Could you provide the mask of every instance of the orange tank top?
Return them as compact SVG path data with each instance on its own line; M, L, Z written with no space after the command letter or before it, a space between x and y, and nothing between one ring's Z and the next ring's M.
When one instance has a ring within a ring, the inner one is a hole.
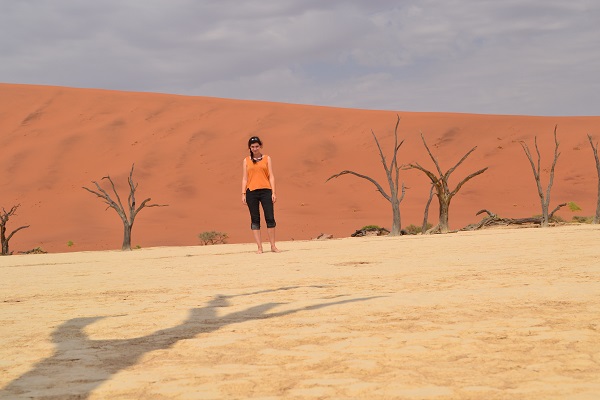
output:
M247 188L251 191L259 189L272 189L269 178L270 178L268 164L268 156L263 154L262 160L255 163L253 163L250 156L246 157L246 166L248 178L247 184Z

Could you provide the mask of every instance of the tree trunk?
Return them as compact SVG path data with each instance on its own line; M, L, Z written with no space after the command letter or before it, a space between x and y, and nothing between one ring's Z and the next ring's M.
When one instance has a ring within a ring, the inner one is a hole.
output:
M448 212L450 209L450 203L445 202L441 200L440 201L440 216L439 229L441 233L449 233L447 232L451 229L450 228L448 224Z
M5 236L5 230L6 230L4 226L0 226L0 237L1 247L2 249L0 254L3 255L9 255L9 243Z
M124 224L124 237L122 246L122 250L124 251L128 250L131 250L131 239L132 225L128 224Z
M593 222L595 224L596 224L600 223L600 169L599 167L598 174L599 178L598 182L597 199L597 206L595 216Z
M542 212L541 227L548 227L549 225L549 219L548 204L543 201L542 202Z
M590 144L592 148L595 161L597 175L598 179L597 192L597 203L595 215L593 221L594 225L600 223L600 158L598 152L598 143L594 144L593 140L590 134L587 135Z
M427 201L424 212L424 216L422 226L422 234L425 234L427 230L428 218L429 209L434 193L434 185L431 185L428 201Z
M392 197L393 220L390 236L397 236L401 235L401 217L399 203L397 197Z
M449 229L449 213L450 199L446 199L443 197L439 197L439 231L442 233L448 233Z

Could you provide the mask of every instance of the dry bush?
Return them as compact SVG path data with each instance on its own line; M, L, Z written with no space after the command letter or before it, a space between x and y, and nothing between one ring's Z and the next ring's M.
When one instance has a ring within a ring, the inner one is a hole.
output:
M201 245L206 245L225 244L228 238L228 234L224 232L210 231L206 231L199 234L198 237L201 241Z

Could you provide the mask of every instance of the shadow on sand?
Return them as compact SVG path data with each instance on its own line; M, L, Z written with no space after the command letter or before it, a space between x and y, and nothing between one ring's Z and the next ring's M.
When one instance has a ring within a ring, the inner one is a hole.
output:
M102 316L75 318L66 321L56 328L51 335L55 348L54 354L36 364L32 369L11 382L0 391L0 398L17 399L21 398L68 399L87 399L93 390L120 371L136 364L143 355L152 351L169 348L181 340L190 339L201 333L210 333L228 325L260 319L269 319L322 308L369 300L380 296L348 299L312 305L280 312L268 313L273 308L284 303L266 303L221 316L217 315L216 308L227 307L231 298L269 292L293 289L297 287L286 287L278 289L267 290L237 295L217 295L203 307L190 309L188 318L178 325L160 330L145 336L129 339L91 340L84 331L85 327L110 316Z

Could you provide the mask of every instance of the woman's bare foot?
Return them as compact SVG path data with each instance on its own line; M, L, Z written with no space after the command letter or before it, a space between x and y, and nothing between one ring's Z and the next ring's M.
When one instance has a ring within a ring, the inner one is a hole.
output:
M271 250L272 252L276 252L277 253L281 251L277 248L278 247L273 246L271 246Z
M264 253L263 252L263 249L262 248L258 248L257 252L255 253L260 254Z

